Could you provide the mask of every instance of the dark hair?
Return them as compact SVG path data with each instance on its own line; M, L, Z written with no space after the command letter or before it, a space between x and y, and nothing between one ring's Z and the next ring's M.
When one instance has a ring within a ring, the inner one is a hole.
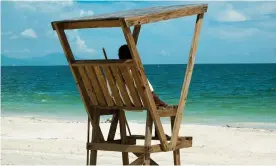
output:
M124 44L126 45L122 45L119 49L118 53L119 59L132 59L132 58L128 45Z

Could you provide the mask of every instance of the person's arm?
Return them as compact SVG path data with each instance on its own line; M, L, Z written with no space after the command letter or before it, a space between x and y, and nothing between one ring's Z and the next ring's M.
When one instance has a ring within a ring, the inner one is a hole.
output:
M152 91L153 96L156 106L158 106L167 107L168 105L168 104L164 102Z

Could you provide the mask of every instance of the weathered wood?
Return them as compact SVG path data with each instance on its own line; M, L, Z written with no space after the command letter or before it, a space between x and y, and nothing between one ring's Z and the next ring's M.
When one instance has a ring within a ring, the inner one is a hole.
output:
M126 123L125 114L124 110L120 110L119 115L120 132L121 140L121 144L126 144L127 139L126 130ZM122 152L122 155L123 165L128 165L129 163L129 157L127 152Z
M133 64L133 60L122 60L114 59L110 59L108 60L75 60L72 62L72 66L132 66Z
M152 159L150 159L150 165L159 165ZM143 156L144 156L144 154L138 153L133 153L134 155L138 157ZM144 157L143 160L144 162Z
M145 153L145 147L141 145L142 146L138 145L127 145L119 144L103 143L89 143L87 146L88 149L91 150L98 150L109 151L126 152L132 152L141 153Z
M144 93L148 100L146 100L147 102L146 104L150 110L151 116L157 129L157 132L160 139L161 144L164 150L167 150L167 141L165 136L164 129L163 129L159 115L157 113L156 106L151 92L148 84L147 79L145 76L145 74L141 61L139 54L136 47L135 42L132 35L129 27L127 27L126 22L123 20L121 20L121 24L124 35L131 53L133 59L135 63L142 80L142 84L145 88Z
M132 165L142 165L144 160L144 156L142 155L139 157L131 163L129 164Z
M208 5L206 4L197 4L195 5L181 5L167 6L153 7L141 9L136 9L125 11L108 14L95 15L87 17L82 17L78 19L65 20L52 22L52 25L57 24L64 29L75 29L88 28L111 27L120 27L120 23L119 20L123 19L127 19L127 26L138 25L143 24L176 18L193 15L197 14L206 13ZM52 29L55 29L54 25Z
M145 154L144 155L144 165L150 165L150 157L149 148L151 147L152 131L153 123L150 112L148 110L147 113L147 119L146 124L145 139L144 145L147 150Z
M174 165L176 166L177 165L181 165L180 156L180 150L178 149L173 151L173 155ZM170 133L173 133L173 127L175 120L175 116L171 116L173 117L170 117L171 123L171 130L172 132Z
M87 145L90 141L90 120L88 116L88 120L87 123L88 121L87 125L88 123L87 128ZM86 157L87 161L86 159L86 165L88 166L90 164L89 161L89 151L87 148L87 153Z
M93 118L97 127L98 128L92 128L92 143L96 143L100 141L102 140L99 140L99 135L100 131L98 130L100 127L99 128L100 116L97 110L93 110ZM91 150L90 155L90 165L96 165L97 161L97 150Z
M185 139L179 139L177 142L176 146L173 150L181 149L182 148L188 148L192 146L192 140L190 139L186 139L186 136ZM150 151L150 153L164 152L163 151L161 145L162 144L157 144L159 145L152 145L149 151ZM169 150L172 151L172 149ZM171 145L170 143L169 146Z
M102 67L103 70L107 79L108 83L109 86L112 93L112 95L114 98L116 105L117 106L121 106L121 108L124 104L122 100L120 95L120 91L119 91L113 76L110 70L110 68L105 66L106 67Z
M133 79L130 73L130 69L126 67L122 66L120 67L119 68L125 81L125 85L126 85L129 91L128 95L130 96L133 102L136 107L140 107L141 109L142 105L139 94L138 93L136 90L135 84Z
M188 16L205 13L207 10L207 5L200 5L200 7L198 6L188 6L185 8L181 8L173 10L165 11L158 13L154 13L150 15L138 16L137 17L125 18L127 26L129 26L145 24L162 21L181 17Z
M188 92L189 87L192 75L194 65L195 61L195 57L199 39L200 31L203 19L203 14L199 14L197 17L196 22L192 43L190 51L189 58L185 74L185 76L183 84L180 98L177 111L176 113L176 117L174 125L171 143L173 149L176 145L177 138L179 133L180 125L182 118L182 113L184 112L183 110L186 103Z
M115 75L116 83L120 91L121 96L124 102L124 105L130 107L134 107L130 99L126 88L125 85L124 81L123 81L121 73L120 73L118 68L114 66L109 67L111 68L113 75L114 77Z
M105 100L105 98L100 86L100 84L97 78L96 74L94 70L91 66L86 66L85 68L87 72L88 76L89 79L92 85L98 100L99 104L103 106L106 106L107 104Z
M104 74L103 75L102 71L99 66L95 66L91 68L94 68L95 74L98 81L106 102L108 106L114 106L114 102L111 96L110 95L110 94L107 87L107 82L106 82Z
M91 107L101 109L106 109L110 110L114 109L112 110L117 109L123 109L127 111L141 112L146 109L146 107L142 107L128 106L95 106L91 105Z
M132 34L136 45L137 44L138 40L141 27L141 25L137 25L133 27L135 28L134 29Z
M142 84L141 77L140 77L138 72L135 66L130 67L131 69L131 73L135 82L135 86L140 97L141 102L142 100L142 105L146 108L147 108L146 103L145 105L147 99L144 93L144 88Z
M116 27L120 27L120 22L117 20L107 20L109 21L101 20L96 20L92 22L88 20L86 21L74 21L76 22L70 21L64 21L59 23L57 22L61 28L69 30L70 29L75 29L92 28L107 28ZM53 25L53 30L55 30L55 28Z
M89 98L86 92L85 88L78 70L74 69L71 64L72 64L73 61L75 61L72 51L69 44L65 33L63 29L60 29L55 23L54 26L55 28L59 39L67 60L72 73L74 79L78 89L81 95L81 98L84 103L85 109L90 119L92 120L91 123L93 127L93 128L97 128L97 127L93 121L91 114L91 112L89 106ZM104 138L102 132L100 131L99 135L100 139L102 139Z
M98 105L98 103L96 95L89 79L87 76L85 69L83 67L79 67L78 69L82 79L87 93L93 105Z
M116 132L119 119L119 109L118 112L113 115L110 127L110 130L109 131L107 140L109 141L114 140Z

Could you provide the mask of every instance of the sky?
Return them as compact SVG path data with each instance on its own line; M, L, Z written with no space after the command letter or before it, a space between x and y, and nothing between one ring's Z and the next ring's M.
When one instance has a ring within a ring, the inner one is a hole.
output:
M11 1L1 2L1 57L22 61L27 60L35 62L40 59L39 65L48 65L58 57L64 58L62 49L56 34L51 27L51 22L60 20L120 11L146 7L185 4L208 3L208 12L204 15L204 19L200 35L198 50L196 56L196 63L276 63L276 2L181 2L156 2L152 1L140 2L89 2L83 1L33 2ZM140 34L138 44L138 50L144 64L183 64L187 62L196 18L196 15L183 18L143 25ZM95 29L68 30L66 32L74 54L79 59L103 59L102 47L106 49L108 58L113 59L117 58L118 49L121 45L126 43L121 28L115 28L109 29L105 28L99 28ZM45 60L48 56L51 60Z

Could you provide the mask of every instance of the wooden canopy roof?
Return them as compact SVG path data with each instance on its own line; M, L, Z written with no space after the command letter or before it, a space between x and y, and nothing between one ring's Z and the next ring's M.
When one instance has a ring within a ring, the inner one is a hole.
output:
M89 28L112 27L121 27L120 21L124 19L128 27L136 25L146 24L148 23L177 18L187 16L193 15L200 14L207 12L208 4L200 4L198 5L182 5L166 6L146 8L140 9L123 11L109 14L104 14L85 17L74 19L67 20L57 21L52 22L53 29L55 29L54 24L57 24L60 28L65 29L74 29Z

